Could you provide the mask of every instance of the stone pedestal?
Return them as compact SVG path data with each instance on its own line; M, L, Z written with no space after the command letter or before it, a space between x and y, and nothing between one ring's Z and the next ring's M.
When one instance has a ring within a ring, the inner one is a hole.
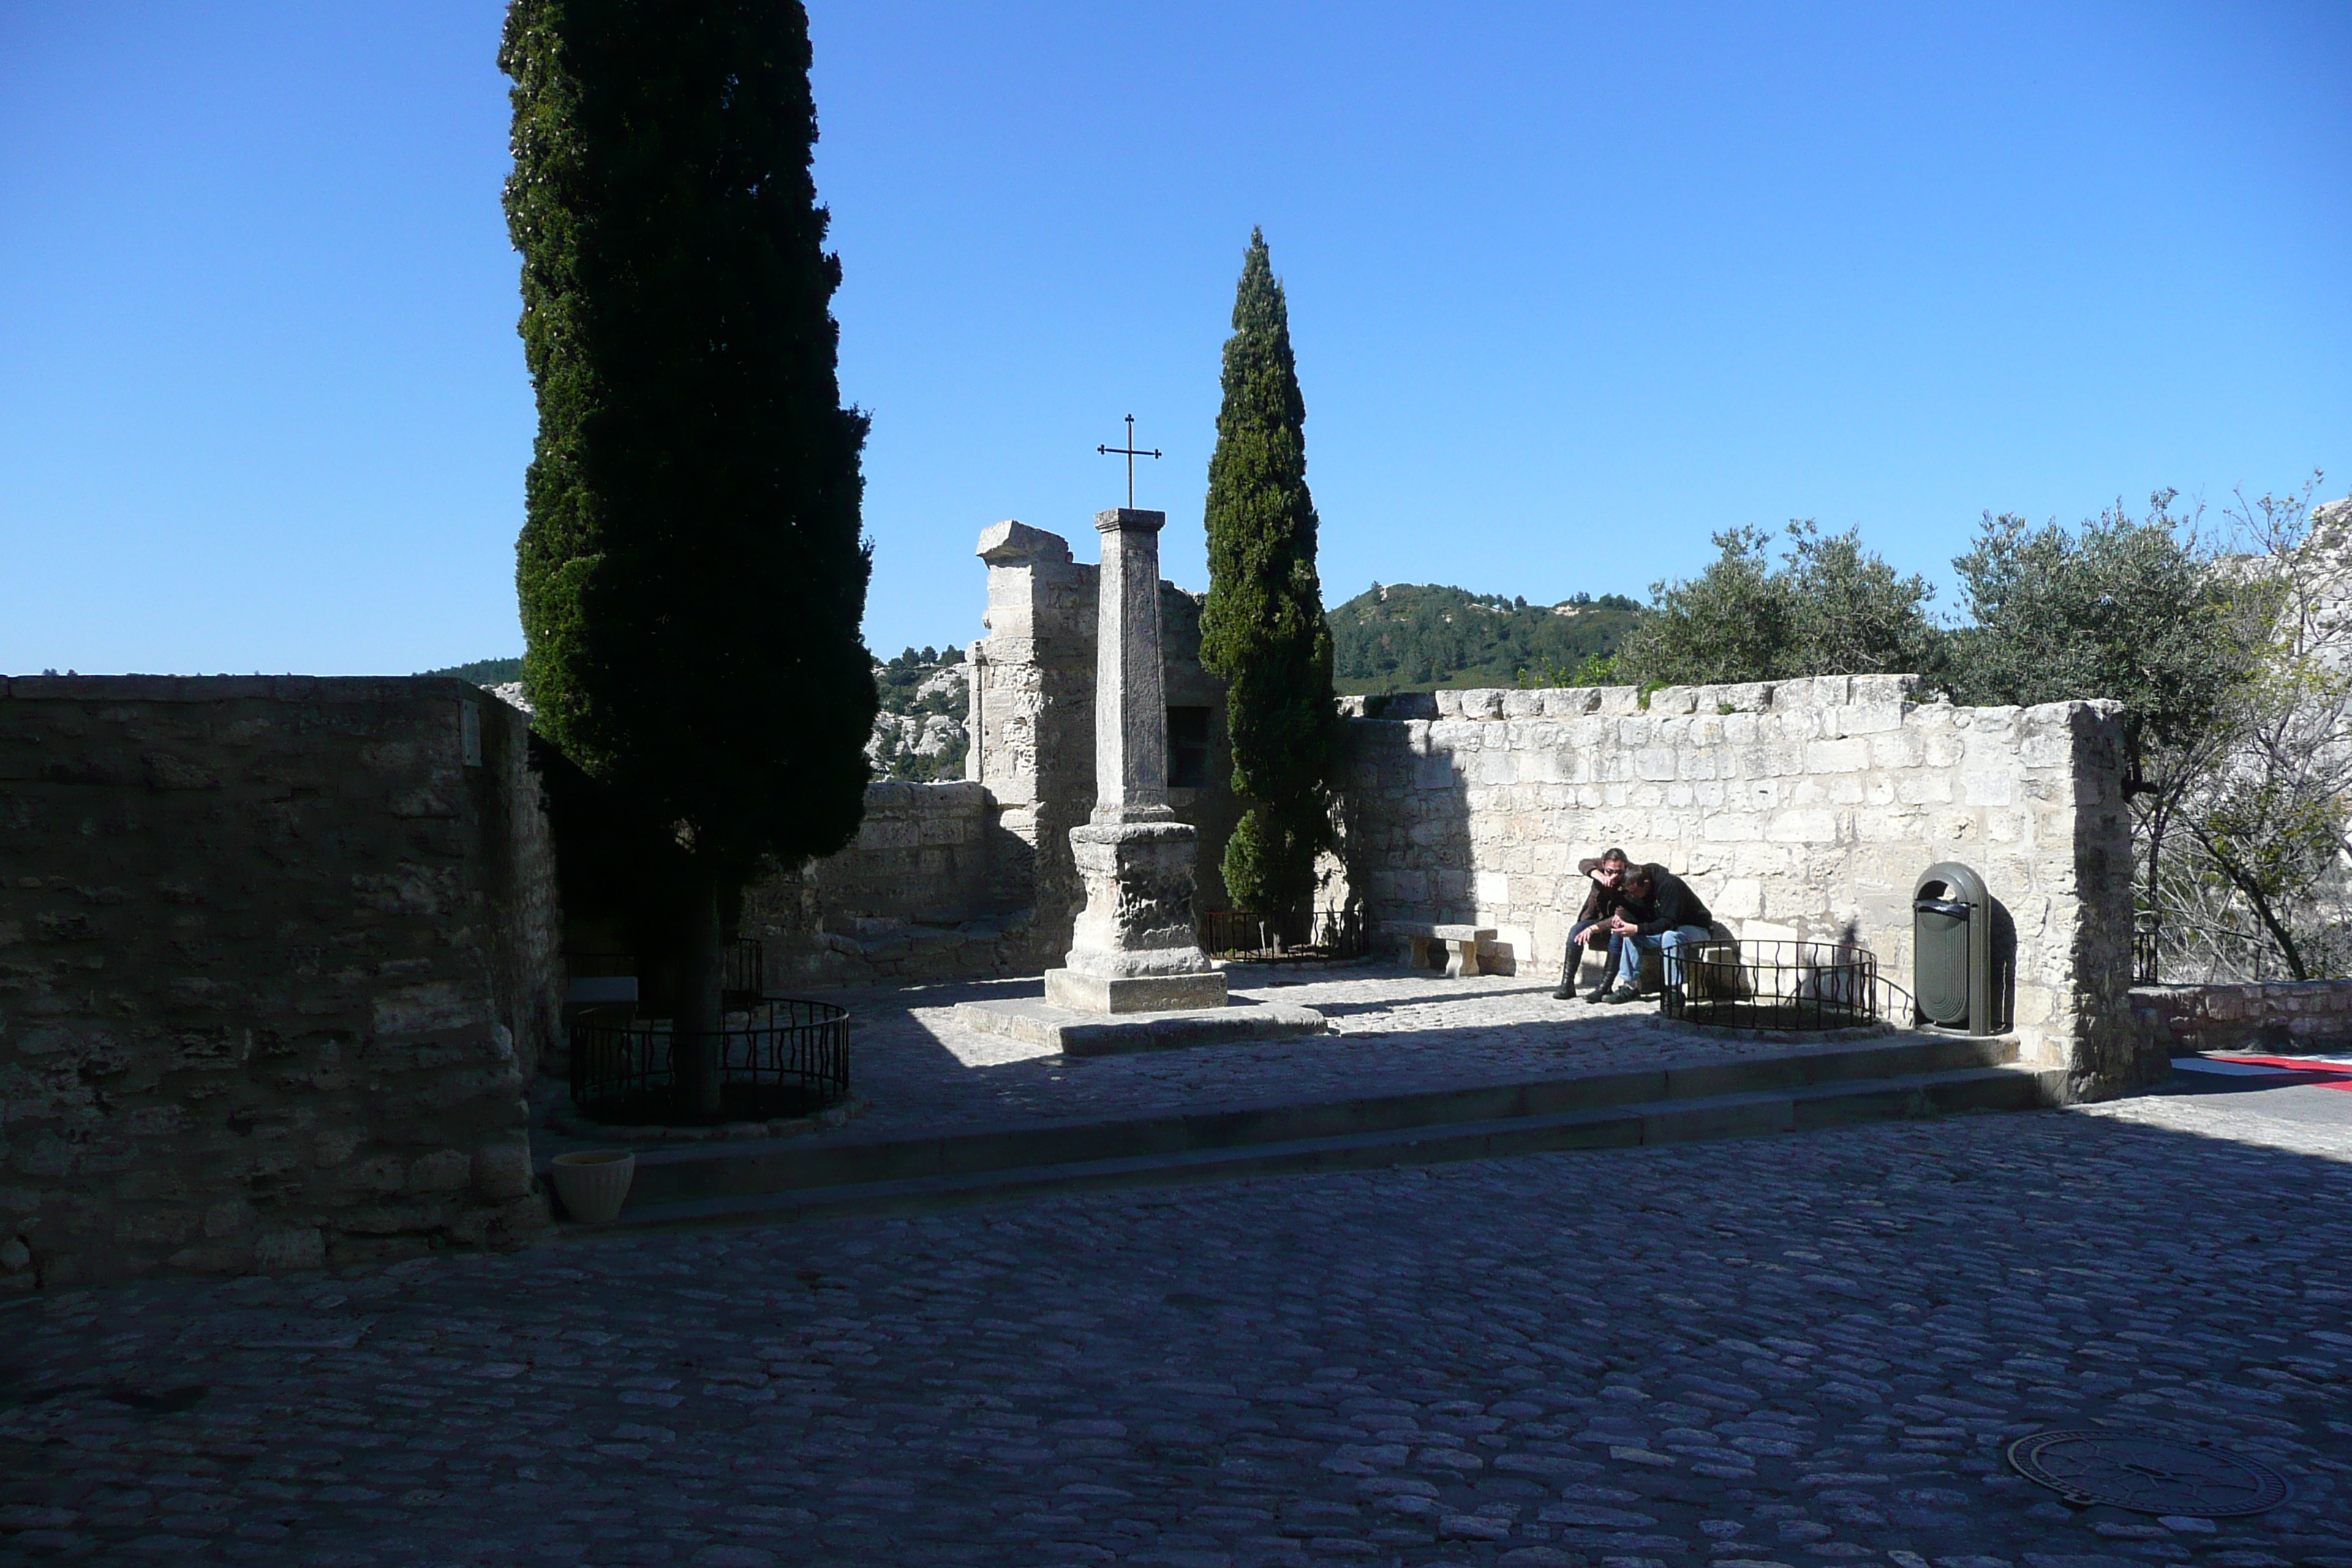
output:
M1190 825L1171 821L1084 825L1069 833L1076 868L1087 894L1065 967L1046 972L1047 1002L1084 1013L1114 1014L1223 1006L1228 998L1224 973L1213 967L1197 944L1192 868L1197 836Z

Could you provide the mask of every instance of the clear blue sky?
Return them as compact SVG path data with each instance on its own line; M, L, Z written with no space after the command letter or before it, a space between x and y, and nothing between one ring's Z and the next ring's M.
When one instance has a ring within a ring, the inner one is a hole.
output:
M865 517L877 550L868 640L880 652L980 635L979 530L1007 516L1065 533L1091 560L1090 513L1122 498L1118 465L1094 454L1129 412L1168 457L1139 476L1139 503L1166 509L1169 575L1203 584L1200 513L1233 287L1250 226L1263 224L1289 292L1329 603L1381 582L1440 582L1546 601L1696 571L1716 529L1812 516L1938 576L1988 507L2069 521L2166 485L2216 502L2328 470L2327 495L2352 482L2352 5L2315 3L1686 5L899 5L816 0L819 179L841 255L844 388L874 414ZM519 650L511 563L533 421L498 189L508 163L497 3L143 5L0 0L0 670L399 672Z

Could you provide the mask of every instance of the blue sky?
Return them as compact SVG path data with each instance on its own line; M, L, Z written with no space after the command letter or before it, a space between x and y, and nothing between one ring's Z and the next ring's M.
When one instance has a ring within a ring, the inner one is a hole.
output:
M817 0L818 176L841 254L844 389L874 414L865 516L877 550L867 637L880 652L980 635L979 530L1005 516L1065 533L1092 559L1091 512L1121 500L1120 416L1169 456L1139 474L1139 503L1168 510L1167 574L1203 584L1200 516L1234 282L1251 225L1263 224L1290 296L1329 604L1381 582L1441 582L1537 599L1646 587L1704 564L1714 530L1812 516L1938 578L1987 508L2070 521L2164 485L2220 503L2328 470L2327 496L2352 488L2352 8L2337 3L1758 5L920 5ZM517 271L498 206L507 116L495 4L0 4L0 670L404 671L520 649L510 579L534 413L514 326Z

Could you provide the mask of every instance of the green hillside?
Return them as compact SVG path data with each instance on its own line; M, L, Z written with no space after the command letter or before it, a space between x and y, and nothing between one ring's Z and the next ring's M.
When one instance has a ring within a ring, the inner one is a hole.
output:
M1578 595L1555 605L1531 605L1524 599L1476 594L1448 585L1375 584L1371 589L1326 613L1333 633L1335 689L1346 694L1520 685L1523 670L1532 684L1564 684L1589 658L1612 653L1640 616L1636 603L1620 595Z

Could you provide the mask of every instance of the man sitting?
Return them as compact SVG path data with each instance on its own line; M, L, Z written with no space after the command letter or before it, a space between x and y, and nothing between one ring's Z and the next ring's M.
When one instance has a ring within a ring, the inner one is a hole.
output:
M1578 868L1588 877L1590 884L1580 913L1568 939L1561 984L1553 994L1557 1000L1572 1000L1584 949L1606 950L1607 957L1597 984L1584 998L1589 1003L1601 1002L1610 992L1612 973L1622 972L1618 965L1623 939L1610 927L1611 919L1623 908L1623 886L1628 859L1622 848L1610 847L1599 858L1581 861Z
M1638 983L1645 952L1661 951L1664 961L1664 983L1670 999L1679 995L1683 981L1679 949L1708 941L1712 918L1710 911L1682 879L1658 864L1628 867L1623 879L1625 908L1611 918L1609 929L1623 941L1619 952L1618 985L1605 999L1613 1003L1632 1002L1639 994Z

